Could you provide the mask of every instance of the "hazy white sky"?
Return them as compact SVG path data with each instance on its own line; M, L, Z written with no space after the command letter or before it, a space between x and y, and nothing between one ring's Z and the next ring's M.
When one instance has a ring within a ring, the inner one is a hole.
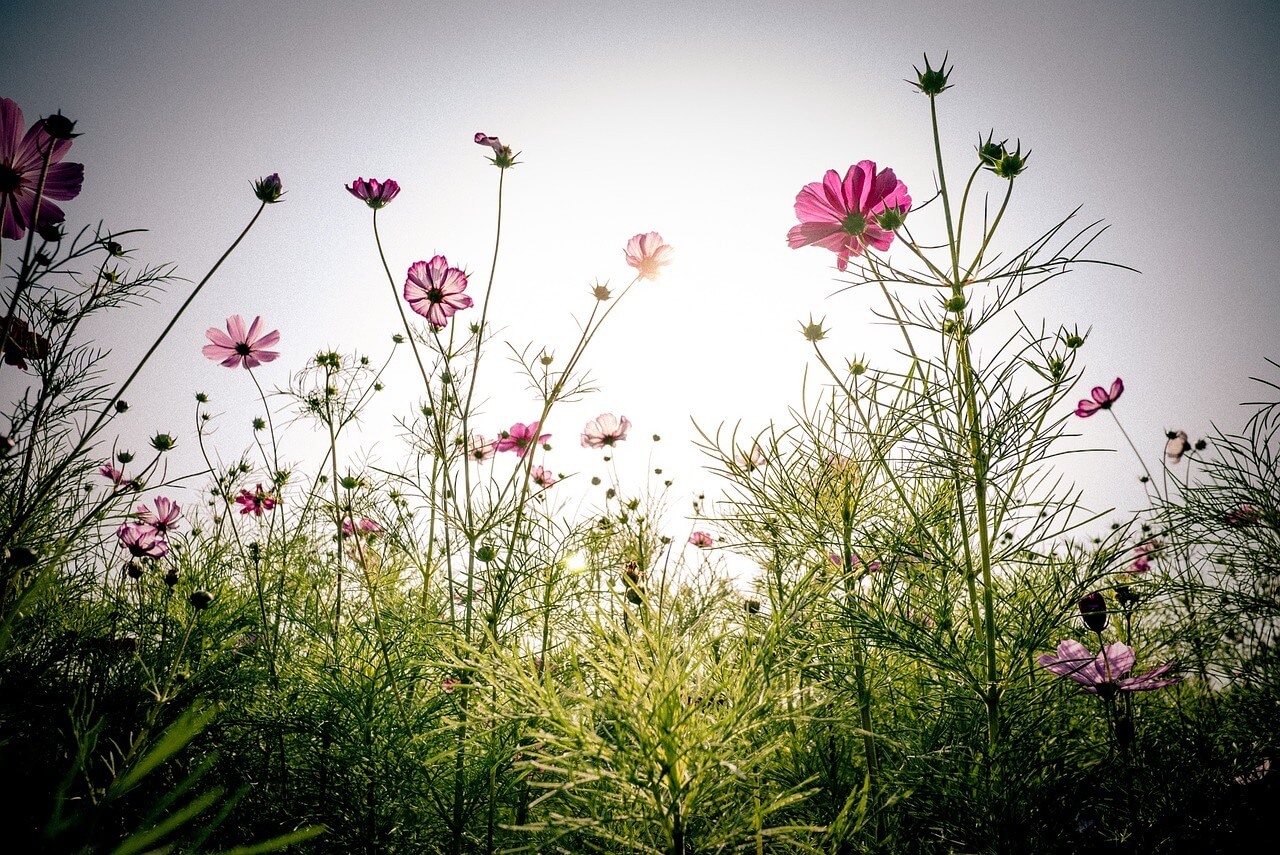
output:
M1125 377L1120 416L1156 462L1166 428L1203 436L1213 420L1234 428L1257 391L1249 380L1277 350L1280 182L1274 165L1280 120L1275 2L903 2L397 3L269 2L6 2L0 90L33 117L62 109L82 130L69 158L86 163L84 193L65 207L69 222L152 229L138 244L138 260L177 262L181 274L197 280L254 211L249 180L278 170L288 191L189 311L146 373L121 426L123 447L139 448L156 429L176 433L189 450L195 391L206 391L226 414L218 443L229 459L248 443L254 393L248 379L200 357L204 329L237 312L281 329L283 357L260 372L265 384L281 384L321 347L382 355L399 322L373 249L368 211L341 188L357 176L397 179L404 192L380 217L394 273L438 252L474 273L478 292L491 259L497 174L470 138L484 130L525 153L510 179L493 318L513 343L568 350L594 280L627 281L620 248L633 233L658 229L679 252L668 276L633 293L588 357L602 393L557 415L552 469L594 471L576 445L582 422L603 410L628 414L639 437L665 436L657 463L678 476L677 500L714 484L686 444L692 423L761 426L796 403L808 353L796 321L825 315L834 332L830 353L892 363L895 339L869 315L873 293L841 293L830 252L786 249L795 193L806 183L864 158L895 169L919 201L931 194L933 169L926 100L903 82L923 55L951 54L954 88L939 101L953 177L969 164L978 134L991 129L1034 150L1009 215L1006 248L1033 236L1076 206L1112 225L1095 254L1141 269L1141 276L1097 268L1068 277L1023 307L1031 317L1091 327L1083 388ZM1126 452L1074 462L1072 470L1093 506L1139 507L1138 465ZM117 368L128 368L187 291L179 284L156 306L136 310L101 332ZM407 411L418 393L406 360L368 420L359 444L393 459L392 416ZM534 416L518 385L495 383L486 411L493 430ZM1100 418L1080 423L1087 445L1121 448L1115 425ZM306 428L296 427L285 451L301 455ZM0 377L7 398L19 373L6 370ZM497 351L489 375L509 372ZM619 454L644 458L647 441Z

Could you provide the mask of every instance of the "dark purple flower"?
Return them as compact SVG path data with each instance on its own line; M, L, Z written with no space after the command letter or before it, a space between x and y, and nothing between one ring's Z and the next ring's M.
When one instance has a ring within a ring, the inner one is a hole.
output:
M62 222L66 216L53 201L66 201L75 198L82 188L83 164L61 162L72 144L71 138L53 139L47 128L48 120L37 121L22 135L24 120L22 111L14 101L0 97L0 235L8 239L19 239L32 224L36 203L36 193L45 154L49 153L49 164L40 201L37 226Z
M391 179L381 182L374 179L365 179L361 177L345 188L352 194L363 201L372 209L378 210L390 203L400 191L400 187L396 181Z
M1078 417L1085 418L1090 417L1100 410L1105 409L1110 409L1112 404L1120 397L1124 390L1124 386L1121 378L1116 378L1109 391L1100 386L1094 387L1091 392L1091 400L1080 400L1075 413Z
M45 337L30 330L26 322L19 318L8 316L0 320L0 330L8 330L2 345L3 361L22 370L27 370L26 359L46 359L49 353L49 342Z
M1180 678L1160 679L1172 668L1172 664L1166 664L1147 673L1132 677L1126 676L1135 664L1136 658L1133 650L1127 645L1119 642L1108 645L1095 657L1083 644L1074 640L1064 640L1058 644L1057 655L1045 654L1038 657L1037 662L1051 673L1068 678L1080 684L1085 693L1098 694L1105 698L1113 697L1116 692L1150 691L1179 682Z

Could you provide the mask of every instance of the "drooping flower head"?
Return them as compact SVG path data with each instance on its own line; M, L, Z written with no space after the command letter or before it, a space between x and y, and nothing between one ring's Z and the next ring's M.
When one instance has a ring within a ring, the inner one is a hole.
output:
M1192 449L1185 431L1171 431L1166 434L1167 438L1165 450L1165 455L1170 464L1175 465L1179 463L1184 455Z
M133 557L139 558L143 557L160 558L166 555L169 551L169 545L162 532L150 524L143 522L126 522L119 526L116 533L121 546L127 549Z
M740 451L734 458L733 463L736 468L745 472L751 472L763 466L767 463L767 459L762 451L757 444L753 444L749 451Z
M155 508L154 512L145 504L138 505L135 512L139 521L150 525L162 534L166 534L176 529L181 519L181 508L177 503L166 497L157 497L154 502Z
M694 531L688 539L689 543L699 548L704 549L711 548L714 542L712 536L706 532L702 531Z
M1136 658L1133 650L1128 645L1118 642L1105 646L1096 657L1079 641L1065 640L1058 645L1057 655L1043 654L1036 659L1040 665L1055 675L1068 678L1080 684L1083 692L1100 695L1105 699L1113 697L1118 692L1150 691L1179 682L1180 678L1160 679L1172 668L1172 664L1166 664L1147 673L1132 677L1126 676L1135 664Z
M537 435L540 422L536 421L528 424L515 423L508 430L501 432L495 444L496 452L514 451L518 458L522 458L536 446L546 443L550 439L550 434Z
M530 480L536 485L545 489L549 488L555 484L558 480L552 471L541 466L533 466L529 475Z
M123 471L115 467L110 463L106 463L97 470L99 475L112 482L113 485L118 488L124 483L124 478Z
M391 202L400 191L400 187L394 179L388 179L382 182L374 179L365 179L361 176L346 188L352 195L364 201L368 207L374 210L381 209Z
M814 245L836 252L838 270L845 271L850 258L861 256L867 247L882 251L889 249L894 236L893 231L913 204L906 187L889 168L877 172L875 162L864 160L850 167L842 180L835 170L828 170L822 181L807 184L796 197L795 211L800 223L790 229L786 238L792 249Z
M5 364L13 365L21 370L27 370L27 359L46 359L49 354L49 341L43 336L31 330L23 319L10 316L0 319L0 330L8 330L0 347L3 352L3 360Z
M240 364L249 369L278 358L279 352L265 349L278 343L280 339L279 330L274 330L265 334L261 332L263 325L261 318L257 316L247 330L243 318L238 314L229 317L226 322L227 333L217 328L209 328L205 335L212 343L203 347L202 352L209 359L220 362L223 366L233 368Z
M404 296L413 311L426 318L428 322L437 327L445 327L450 317L458 311L473 306L472 298L464 293L468 283L466 274L460 269L449 266L446 257L437 254L429 261L418 261L410 267L404 289Z
M1099 386L1093 388L1091 392L1091 400L1080 400L1075 413L1078 417L1085 418L1089 417L1104 409L1110 409L1113 403L1120 397L1124 390L1124 385L1121 378L1116 378L1109 390Z
M61 162L72 144L71 134L59 132L58 124L67 124L64 117L58 116L62 121L53 123L56 139L47 126L53 118L35 121L23 136L24 115L17 104L8 98L0 98L0 236L7 239L19 240L28 228L54 225L63 222L65 214L53 201L67 201L76 197L82 188L84 169L82 164ZM45 153L49 153L49 164L40 201L37 224L32 222L36 215L36 194Z
M243 488L234 501L241 506L240 511L242 515L252 514L261 517L265 511L271 511L278 503L277 499L264 490L263 486L260 482L253 493Z
M517 154L513 153L511 148L501 142L497 136L491 136L479 131L473 136L476 144L488 146L493 150L494 155L489 161L503 170L516 165Z
M660 234L656 232L636 234L629 241L624 251L627 263L638 271L637 275L639 279L656 280L664 267L672 262L674 250L664 242Z
M627 417L623 416L619 417L611 413L603 413L587 422L581 435L581 445L586 448L595 448L612 447L618 442L626 439L631 423Z

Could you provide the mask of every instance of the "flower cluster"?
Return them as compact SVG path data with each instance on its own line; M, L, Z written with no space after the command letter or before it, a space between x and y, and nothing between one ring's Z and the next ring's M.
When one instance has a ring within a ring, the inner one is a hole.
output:
M154 503L154 510L145 504L137 505L133 521L125 521L117 528L116 535L121 546L129 551L133 558L162 558L170 551L167 535L178 528L181 516L181 508L177 503L166 497L158 497Z

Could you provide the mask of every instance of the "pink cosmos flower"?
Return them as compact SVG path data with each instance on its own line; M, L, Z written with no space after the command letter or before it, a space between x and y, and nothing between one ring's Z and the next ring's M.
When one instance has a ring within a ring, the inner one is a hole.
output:
M495 452L495 442L487 439L479 434L472 434L468 447L468 454L471 459L476 462L482 462L492 457Z
M551 471L541 466L533 466L530 472L529 479L538 486L546 489L554 485L558 480Z
M533 447L546 443L549 439L551 434L537 435L540 423L536 421L527 425L523 423L515 423L508 430L501 433L494 446L497 452L514 451L518 458L523 458Z
M145 522L126 522L119 526L116 533L121 546L128 549L133 557L142 557L161 558L169 552L169 545L162 532L155 527Z
M344 519L342 522L342 530L345 536L351 536L357 534L370 536L371 537L376 536L382 532L382 528L374 521L366 518L362 518L353 525L351 519Z
M458 679L451 677L447 677L442 680L441 685L442 691L449 694L453 693L460 682Z
M1179 682L1180 678L1160 679L1172 668L1172 664L1167 664L1141 675L1132 677L1126 676L1135 664L1135 653L1128 645L1118 642L1106 646L1096 657L1079 641L1065 640L1058 645L1057 655L1045 654L1038 657L1037 662L1051 673L1068 678L1080 684L1084 692L1101 695L1104 699L1114 697L1116 692L1150 691Z
M36 193L45 152L49 152L49 163L39 207L37 228L64 222L65 214L53 201L67 201L76 197L82 188L84 168L82 164L61 162L72 144L69 138L53 139L46 128L46 120L38 120L22 135L24 116L17 104L10 99L0 98L0 236L7 239L19 240L28 228L32 228L36 204Z
M892 243L896 226L910 209L912 202L906 187L889 168L877 172L875 162L865 160L848 168L843 181L835 170L828 170L822 181L807 184L796 197L795 211L800 223L789 230L787 237L788 245L793 249L815 244L838 254L837 268L846 271L849 258L861 256L867 246L884 252Z
M714 542L711 535L702 531L694 531L688 539L689 543L701 549L711 548Z
M1078 417L1087 418L1104 409L1110 409L1113 403L1120 397L1124 390L1122 378L1117 378L1112 384L1109 391L1100 386L1094 387L1091 392L1091 400L1080 400L1075 413Z
M154 512L145 504L138 505L135 512L138 520L152 526L163 535L176 529L180 521L181 508L177 503L166 497L157 497L154 502L155 506Z
M264 490L263 486L260 482L253 493L243 488L234 501L241 505L240 514L245 515L252 513L260 518L264 512L272 510L279 501Z
M108 463L98 468L98 474L104 478L111 481L115 487L120 487L124 481L123 471Z
M345 188L353 195L364 201L370 209L378 210L390 203L400 191L400 187L396 181L391 179L381 182L374 179L365 179L361 177Z
M612 447L618 442L626 439L631 423L625 416L618 417L610 413L602 413L594 419L587 422L581 435L581 445L586 448L595 448Z
M278 358L279 352L264 349L279 343L280 337L278 329L261 335L262 321L257 316L247 330L243 319L239 314L228 317L226 324L226 334L217 328L209 328L205 334L212 343L203 347L202 352L209 359L220 362L224 367L234 368L240 363L248 370Z
M1262 517L1261 512L1254 506L1250 504L1241 504L1237 508L1229 510L1222 515L1223 522L1231 528L1242 528L1259 522Z
M674 250L665 243L658 232L650 232L635 235L629 241L624 251L627 263L638 271L638 279L657 280L662 268L672 262Z
M404 297L414 311L427 319L435 327L446 327L449 318L458 311L473 306L472 298L464 294L468 282L466 274L460 269L449 266L446 258L440 254L428 261L419 261L410 267L404 289Z

